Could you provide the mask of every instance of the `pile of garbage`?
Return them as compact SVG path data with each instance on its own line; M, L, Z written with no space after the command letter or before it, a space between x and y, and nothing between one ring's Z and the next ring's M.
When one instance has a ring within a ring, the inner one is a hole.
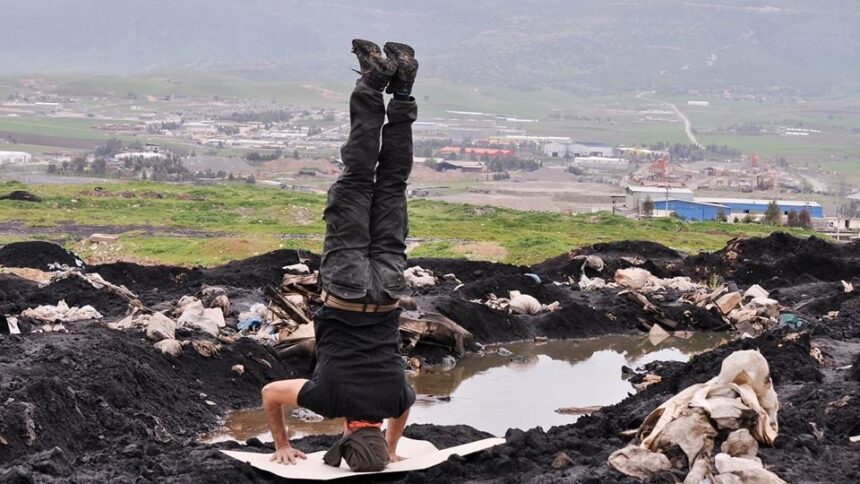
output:
M745 482L768 483L785 483L778 476L765 468L758 454L759 443L771 446L778 433L777 415L779 404L771 382L768 364L764 357L756 350L735 351L723 360L719 375L707 382L690 386L661 405L646 417L637 434L638 445L631 445L616 451L609 458L609 466L625 474L643 480L665 478L677 470L687 470L684 482L695 483L707 482L724 484ZM713 455L718 440L722 440L719 453Z
M534 297L514 290L509 292L509 298L500 298L492 293L488 294L486 300L476 299L471 301L476 303L483 304L493 309L504 311L510 314L531 315L535 315L544 312L554 312L560 309L560 304L557 300L549 304L543 304Z
M585 292L608 289L617 290L617 295L623 295L643 308L662 328L651 327L652 337L661 336L663 332L674 330L678 327L678 322L661 307L669 299L671 304L683 304L702 309L743 335L752 336L778 325L782 308L779 301L769 297L770 293L755 283L742 293L734 283L708 285L692 281L691 277L681 276L660 279L644 268L633 267L616 270L613 282L608 283L601 278L589 278L585 273L585 263L582 274L577 284L580 289ZM681 314L688 317L691 311L685 310Z

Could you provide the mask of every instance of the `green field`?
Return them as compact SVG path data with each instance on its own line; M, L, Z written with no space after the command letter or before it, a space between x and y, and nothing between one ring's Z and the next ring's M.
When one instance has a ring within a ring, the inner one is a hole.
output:
M320 249L324 232L321 216L325 201L322 195L304 194L237 183L208 187L159 183L124 183L107 185L108 193L93 192L93 186L40 185L30 186L9 182L0 185L0 194L16 189L27 189L44 198L40 203L0 201L0 223L20 222L25 225L25 234L10 234L0 238L0 242L37 238L57 240L91 260L129 260L186 265L211 265L280 248ZM525 212L496 208L415 200L410 203L410 235L420 241L411 256L463 257L460 248L483 244L501 249L505 255L502 261L519 264L531 264L585 245L616 240L652 240L680 250L693 252L719 249L732 237L769 234L773 228L755 225L704 223L689 224L669 219L638 222L604 213L575 215L540 212ZM91 232L120 230L119 242L106 247L81 242L90 232L81 233L81 224ZM62 228L49 235L42 233L58 225Z
M98 121L82 118L69 118L22 117L18 118L0 118L0 131L4 131L64 138L85 139L103 139L111 136L92 127L107 123L104 121Z

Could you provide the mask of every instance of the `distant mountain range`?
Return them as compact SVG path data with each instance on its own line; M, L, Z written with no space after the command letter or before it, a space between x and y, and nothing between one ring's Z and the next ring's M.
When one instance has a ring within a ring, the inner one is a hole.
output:
M546 86L582 93L606 93L644 89L791 89L808 94L856 88L860 77L860 9L856 0L416 0L4 0L0 6L0 75L28 73L130 74L173 69L222 70L258 78L317 80L339 80L351 78L350 38L358 36L379 41L395 40L413 43L420 55L422 74L468 84L505 86L523 89Z

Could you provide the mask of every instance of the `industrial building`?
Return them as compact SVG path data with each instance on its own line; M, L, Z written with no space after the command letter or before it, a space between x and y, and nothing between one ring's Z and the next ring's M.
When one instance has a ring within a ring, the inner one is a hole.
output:
M546 144L543 148L545 155L558 158L591 157L605 157L610 158L615 156L616 152L615 148L604 143L582 142L565 143L563 142L551 142Z
M737 215L754 214L764 214L768 206L774 200L760 199L728 198L716 198L705 197L701 198L695 198L696 202L724 205L731 209L732 214ZM775 200L784 217L792 210L798 213L803 210L807 211L811 218L824 218L824 213L823 208L818 202L787 200Z
M731 208L725 205L685 200L669 199L671 200L654 200L654 206L655 212L659 212L672 213L679 218L686 221L704 221L721 219L721 215L727 219L731 214Z
M653 202L655 212L673 213L681 219L691 221L716 220L722 214L730 221L739 220L747 215L760 216L766 212L767 208L774 200L762 199L730 198L696 197L691 189L683 188L637 186L627 186L626 191L625 207L637 214L642 214L642 203L649 199ZM807 211L812 219L821 219L825 216L822 205L814 201L791 200L775 200L783 216L787 216L791 210L799 213L803 210Z
M31 154L25 152L13 151L0 151L0 165L5 164L16 164L29 163L32 159Z
M685 188L649 187L651 186L627 186L626 193L625 205L629 210L633 210L637 213L641 213L641 207L643 202L649 199L655 202L658 200L682 200L692 202L694 198L693 191L689 189Z

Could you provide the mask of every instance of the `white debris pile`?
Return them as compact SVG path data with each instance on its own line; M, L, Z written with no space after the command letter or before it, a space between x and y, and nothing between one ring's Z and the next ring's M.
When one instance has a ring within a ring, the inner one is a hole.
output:
M706 294L701 293L695 294L687 298L691 303L704 308L718 311L724 319L742 334L752 336L774 326L777 322L780 312L780 303L776 300L769 297L769 293L759 285L753 285L742 293L740 291L728 292L724 285Z
M193 296L183 296L178 303L176 312L179 316L176 323L180 327L187 327L199 330L212 336L217 337L221 328L225 328L226 324L222 309L218 307L212 308L206 308L202 301Z
M643 268L627 268L616 271L614 284L607 284L606 287L618 287L624 293L634 296L642 302L644 307L660 312L659 308L648 300L647 295L659 293L668 290L682 292L680 300L718 314L727 323L743 334L752 336L766 330L777 323L781 308L778 301L769 297L769 293L758 285L753 285L744 292L737 291L729 292L724 284L714 289L705 285L694 282L688 277L658 278ZM579 285L582 290L593 290L598 287L593 280L580 280Z
M691 292L705 289L704 285L692 282L689 277L659 278L651 274L648 270L636 267L617 270L614 277L615 284L620 287L636 291L645 294L649 294L667 289L676 290L682 292Z
M719 375L707 382L690 386L659 406L646 417L638 433L639 445L631 445L615 452L609 458L609 465L620 472L644 480L651 480L670 470L689 467L685 482L735 482L784 483L777 475L765 469L761 460L757 456L759 443L771 446L778 433L777 415L779 404L770 378L768 363L757 350L735 351L723 361ZM717 436L729 434L714 457Z
M479 304L483 304L491 308L504 311L515 314L535 315L544 312L553 312L560 309L560 303L557 301L547 305L541 303L531 295L523 294L518 291L510 291L508 298L500 298L492 293L488 295L486 300L476 299L471 301Z
M436 283L436 279L432 271L423 268L419 266L408 267L404 272L404 275L407 285L412 288L420 288L428 286L434 286Z
M88 320L102 319L102 315L94 308L90 305L86 305L82 307L70 307L64 300L60 300L57 305L42 305L37 307L24 310L20 315L23 317L48 323L69 322Z

